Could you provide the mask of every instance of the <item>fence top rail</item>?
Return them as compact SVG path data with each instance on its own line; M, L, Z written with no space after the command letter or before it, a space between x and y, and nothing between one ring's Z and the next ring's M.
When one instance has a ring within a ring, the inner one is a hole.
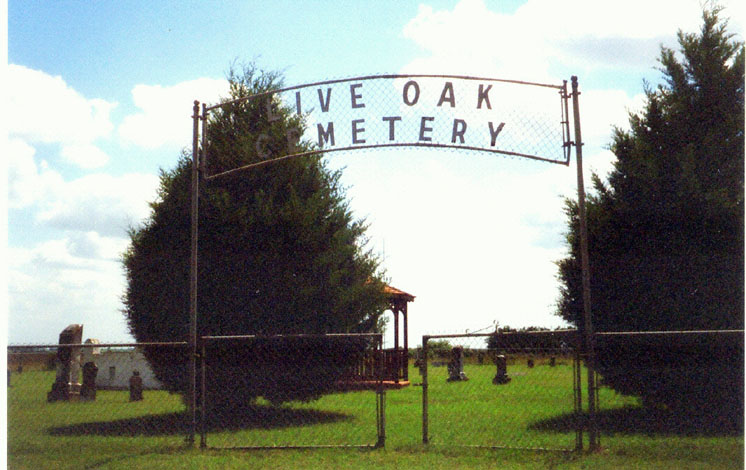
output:
M578 334L578 330L574 329L565 329L563 330L529 331L516 331L502 332L480 333L445 334L437 335L427 335L423 336L423 339L444 339L453 338L476 337L486 337L506 335L511 335L518 336L522 335L537 336L573 336Z
M745 330L683 330L681 331L631 331L609 332L596 332L595 335L600 337L609 336L674 336L697 335L732 335L734 334L743 335Z
M593 336L600 337L627 336L685 336L708 335L744 335L746 330L736 329L731 330L683 330L661 331L629 331L607 332L595 332ZM502 332L478 333L463 333L432 335L424 335L423 338L432 339L441 339L471 337L485 337L505 335L510 335L519 336L523 335L532 336L570 336L578 334L578 330L574 329L565 329L563 330L514 331Z
M47 344L25 345L8 345L7 350L48 349L54 349L62 347L81 348L95 348L134 347L132 348L150 346L187 346L189 342L143 342L139 343L84 343L62 344Z
M358 337L382 338L382 333L329 333L327 334L292 334L260 335L230 335L214 336L210 335L200 337L203 341L226 340L259 339L297 339L304 338L309 339L332 338Z

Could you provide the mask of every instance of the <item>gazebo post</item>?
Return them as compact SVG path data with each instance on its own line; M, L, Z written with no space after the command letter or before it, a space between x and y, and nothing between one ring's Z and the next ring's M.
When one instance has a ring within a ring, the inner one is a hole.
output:
M399 310L398 305L395 305L393 309L394 317L394 353L395 363L398 366L399 359ZM398 383L399 379L398 367L397 368L395 382Z
M402 304L403 322L404 329L403 331L404 345L403 343L404 352L404 359L402 362L403 374L404 380L408 380L408 350L409 352L408 343L408 323L407 306L406 302Z

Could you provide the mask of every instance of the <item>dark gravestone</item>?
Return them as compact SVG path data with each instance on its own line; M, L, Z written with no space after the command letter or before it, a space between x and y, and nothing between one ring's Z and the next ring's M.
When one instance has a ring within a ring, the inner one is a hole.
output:
M448 370L449 376L447 380L448 382L455 381L464 381L469 380L463 370L463 347L459 346L454 346L451 351L451 359L448 365Z
M80 369L80 349L72 346L62 346L57 348L56 362L56 378L51 390L47 396L48 401L51 402L60 400L65 401L79 399L81 386L78 381ZM82 339L82 332L83 326L79 324L71 324L60 333L58 344L65 345L80 344Z
M96 400L96 379L98 371L98 368L94 362L87 362L83 367L83 381L80 392L81 398L92 401Z
M424 375L425 360L420 357L419 357L414 361L414 365L418 370L420 376Z
M507 363L506 359L504 355L499 355L495 357L496 370L496 374L492 381L493 384L507 384L511 379L507 374Z
M140 371L134 370L132 375L129 380L129 401L139 401L143 400L143 383L142 379L139 374Z

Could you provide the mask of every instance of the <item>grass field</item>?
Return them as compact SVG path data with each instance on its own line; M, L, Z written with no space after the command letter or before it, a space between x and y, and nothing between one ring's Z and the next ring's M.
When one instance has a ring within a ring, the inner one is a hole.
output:
M55 378L53 372L31 371L13 376L8 393L8 468L13 469L158 469L162 468L233 469L256 467L279 468L505 468L526 469L543 468L728 469L743 468L744 443L742 434L715 429L698 430L688 425L686 417L642 412L635 400L601 389L602 452L596 454L467 448L461 445L504 445L520 447L547 447L571 449L574 445L571 365L561 364L554 368L542 365L530 370L513 365L509 371L514 378L508 385L491 385L494 366L467 365L468 382L445 383L446 368L430 367L430 446L421 445L422 388L416 385L386 394L386 448L372 450L336 449L251 451L183 448L186 422L180 397L159 391L146 391L144 402L129 403L126 391L98 391L96 402L46 403L46 394ZM208 426L207 442L210 447L281 444L290 445L329 444L375 444L375 393L365 391L331 395L311 403L275 408L259 403L247 416L213 417ZM409 375L415 385L421 380L414 367Z

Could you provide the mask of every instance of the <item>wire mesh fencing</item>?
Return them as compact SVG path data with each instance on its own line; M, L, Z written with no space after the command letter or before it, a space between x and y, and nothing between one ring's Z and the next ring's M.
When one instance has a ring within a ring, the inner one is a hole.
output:
M566 83L556 85L477 77L421 74L417 75L374 75L325 81L281 88L267 76L255 83L236 83L231 99L209 106L205 105L194 116L202 120L201 162L207 180L267 163L296 156L354 150L414 147L462 152L472 150L514 157L521 157L568 165L570 142Z
M145 354L153 354L171 358L173 367L178 373L186 375L187 369L186 343L134 344L110 344L46 345L17 345L8 347L7 427L9 465L29 463L36 448L59 449L59 456L72 456L74 449L119 448L133 453L152 448L166 449L182 447L189 434L187 408L180 394L170 392L153 374Z
M508 448L574 450L582 447L580 414L581 408L580 364L575 331L532 334L518 333L444 335L423 337L423 349L418 362L423 380L423 442L432 445Z
M708 331L664 331L596 333L596 360L598 367L598 426L601 436L607 436L643 432L647 434L690 435L742 435L744 426L744 330L712 330Z
M201 446L218 448L364 447L381 447L385 440L385 392L383 388L381 334L339 334L335 335L222 336L202 337L202 373L200 397L204 397L201 424Z
M387 439L385 390L394 368L381 348L381 334L369 335L293 335L270 337L201 337L200 345L197 437L206 448L382 447ZM422 349L410 351L410 386L391 391L389 440L394 446L422 441L435 446L579 450L591 423L582 403L587 397L586 369L581 364L575 331L424 336ZM38 448L56 449L55 455L73 457L77 448L128 453L179 448L192 439L191 413L181 392L189 374L187 343L127 344L16 345L8 347L8 457L12 468L32 459ZM743 436L744 332L730 331L596 333L598 370L597 422L602 444L630 434Z
M206 337L200 338L196 422L189 407L189 349L187 343L80 344L56 345L17 345L8 347L8 450L11 458L23 459L24 453L38 445L58 447L64 456L66 447L120 446L131 449L180 447L199 438L202 446L215 448L382 447L385 440L385 392L383 388L383 359L381 334L347 335L313 335Z

